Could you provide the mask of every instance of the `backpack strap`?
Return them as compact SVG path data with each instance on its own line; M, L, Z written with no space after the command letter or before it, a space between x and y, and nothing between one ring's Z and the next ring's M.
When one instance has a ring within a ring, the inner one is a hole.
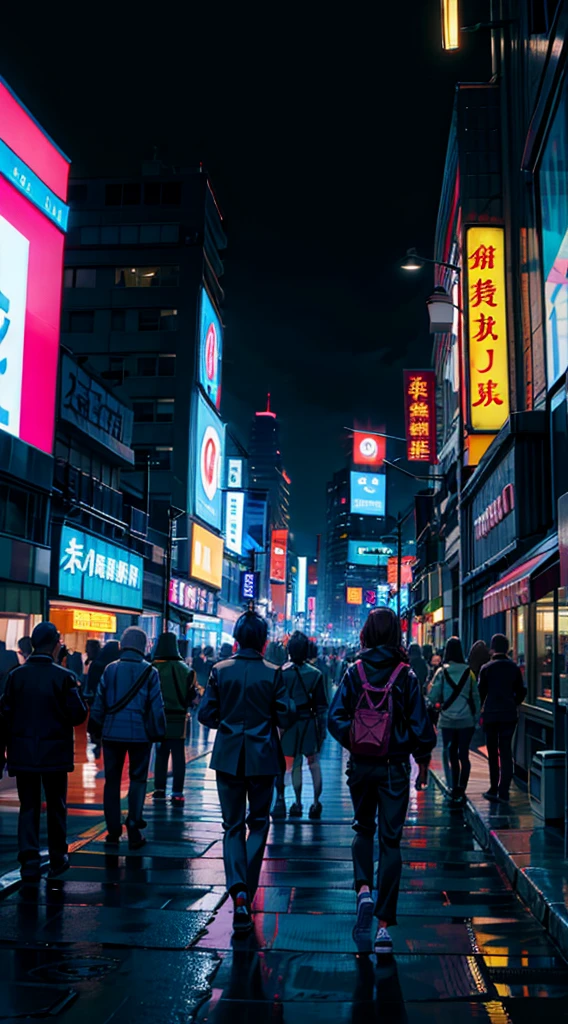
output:
M461 694L470 676L471 671L468 666L457 684L455 684L445 666L443 668L444 679L449 685L452 691L449 697L441 706L440 711L444 712L449 709Z
M149 681L153 668L153 664L149 664L145 670L140 674L136 681L127 693L113 705L106 707L104 712L108 715L113 715L125 709L143 687L147 679ZM115 674L119 671L117 667Z

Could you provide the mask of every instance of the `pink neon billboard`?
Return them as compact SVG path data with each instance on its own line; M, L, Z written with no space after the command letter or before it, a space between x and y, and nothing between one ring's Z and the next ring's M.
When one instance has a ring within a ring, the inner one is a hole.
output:
M66 197L69 162L0 79L0 429L48 453L52 453L58 363L64 235L68 213Z

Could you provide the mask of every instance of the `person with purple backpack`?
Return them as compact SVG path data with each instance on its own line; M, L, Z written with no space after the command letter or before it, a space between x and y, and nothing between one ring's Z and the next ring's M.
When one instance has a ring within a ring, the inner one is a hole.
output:
M357 893L357 916L353 936L359 948L370 940L373 915L378 919L378 928L373 949L377 955L392 954L393 947L388 927L397 923L396 913L402 866L400 846L410 793L410 754L417 762L419 770L417 789L426 785L431 752L437 741L417 676L410 669L407 656L401 645L401 632L399 620L390 608L381 607L371 611L361 633L361 650L356 661L347 669L330 707L328 722L329 733L351 753L346 771L354 810L354 838L352 848L355 889ZM374 837L379 816L379 857L376 902L372 899L374 854Z

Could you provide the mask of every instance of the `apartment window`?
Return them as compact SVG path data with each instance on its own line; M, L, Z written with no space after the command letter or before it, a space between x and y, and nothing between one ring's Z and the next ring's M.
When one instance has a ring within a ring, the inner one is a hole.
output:
M74 268L65 268L64 273L64 288L92 288L96 287L96 268L90 268L72 267Z
M171 377L175 375L175 355L152 355L138 358L137 369L137 376L148 376Z
M134 288L168 287L179 285L179 266L151 266L149 267L120 267L115 269L115 285L119 287Z
M133 402L134 422L139 423L145 423L154 422L155 418L155 404L153 400L142 400Z
M175 331L177 328L177 310L171 309L146 309L138 311L138 331Z
M173 422L174 416L174 399L158 399L156 403L156 422Z
M114 309L111 312L111 331L125 331L126 327L126 311L121 309L118 310Z
M95 316L94 311L71 311L63 318L63 330L72 333L93 333L94 329L94 320Z
M144 201L146 205L173 205L177 206L181 205L182 191L181 182L146 182L144 189Z

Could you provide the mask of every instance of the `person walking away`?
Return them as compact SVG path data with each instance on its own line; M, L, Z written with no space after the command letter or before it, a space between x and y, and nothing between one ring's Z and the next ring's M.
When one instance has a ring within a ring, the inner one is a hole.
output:
M407 663L407 657L401 646L401 624L391 609L381 606L370 613L361 633L362 649L356 661L348 668L334 697L328 716L328 730L350 753L347 770L347 778L354 809L354 838L352 847L355 889L357 893L357 917L353 934L357 945L369 939L373 914L379 921L374 946L378 955L392 954L392 941L387 928L397 923L397 905L402 867L400 845L409 799L411 753L418 764L420 785L426 785L431 752L436 742L435 732L429 718L419 682ZM379 829L379 858L376 904L372 898L374 857L373 852L377 813ZM366 716L372 720L368 728L363 724Z
M102 737L105 780L103 801L107 832L106 843L110 845L118 844L122 831L120 808L120 787L125 758L128 753L129 765L128 815L126 820L129 848L136 851L146 843L141 833L143 822L142 816L152 743L165 735L166 721L158 671L144 659L147 643L146 633L139 627L129 627L123 632L120 643L120 657L105 668L98 686L89 721L89 729L94 743Z
M85 681L84 688L84 698L90 706L93 703L98 689L98 685L107 666L120 658L120 645L118 641L108 641L100 650L94 661L91 662Z
M153 665L158 671L166 718L166 731L163 740L157 745L154 782L154 800L164 800L166 796L167 773L170 754L172 759L173 783L171 802L174 807L181 807L185 804L184 792L185 770L185 740L187 729L189 707L196 696L195 672L186 665L181 656L176 635L172 632L166 632L159 636L154 656Z
M18 653L19 664L24 664L27 660L32 652L32 647L31 638L28 636L23 636L18 641Z
M20 664L18 655L15 651L7 649L4 641L0 639L0 695L3 693L9 673Z
M474 642L470 650L468 657L468 664L476 679L479 680L481 668L491 660L491 653L486 643L482 639Z
M22 881L35 883L40 877L40 856L39 835L43 785L47 807L48 848L50 861L49 876L54 878L69 866L66 830L68 774L74 770L74 728L86 720L88 711L79 691L75 675L57 664L60 642L59 633L53 623L43 622L34 627L31 639L32 651L25 664L14 669L9 675L5 691L0 701L0 717L7 747L8 774L16 779L20 808L18 824L18 847Z
M297 630L288 641L288 661L283 665L282 670L288 696L295 703L298 718L289 730L285 731L281 739L287 770L291 772L295 801L290 808L289 814L292 819L302 817L302 785L303 759L306 758L312 778L314 793L314 801L309 810L309 819L320 820L322 813L321 795L322 791L322 776L319 756L326 732L325 717L329 705L322 673L308 659L312 652L308 636ZM286 807L284 795L284 777L280 776L277 781L277 798L273 813L275 819L286 817Z
M423 692L428 678L428 664L424 658L419 644L415 643L411 643L408 650L410 663L410 667L416 676L419 682Z
M520 668L509 656L509 640L502 634L496 634L492 637L490 646L491 660L481 668L479 679L479 692L482 708L482 721L486 736L489 763L490 789L483 794L484 798L492 802L508 802L513 771L512 741L518 718L518 707L525 699L527 691Z
M439 723L442 733L442 741L450 764L452 785L451 794L451 803L455 806L460 806L465 803L465 794L471 769L469 749L479 715L480 707L479 693L474 675L465 660L461 640L457 637L450 637L446 644L443 663L436 673L430 687L429 698L431 704L440 710Z
M217 785L223 818L224 839L223 850L227 889L233 900L235 935L246 934L252 930L251 905L257 889L268 832L275 777L283 768L284 763L278 731L292 724L296 708L288 697L281 670L265 661L262 655L267 640L267 621L253 612L248 612L239 617L233 634L239 646L236 655L214 667L198 712L198 719L203 726L218 730L210 764L217 774Z

